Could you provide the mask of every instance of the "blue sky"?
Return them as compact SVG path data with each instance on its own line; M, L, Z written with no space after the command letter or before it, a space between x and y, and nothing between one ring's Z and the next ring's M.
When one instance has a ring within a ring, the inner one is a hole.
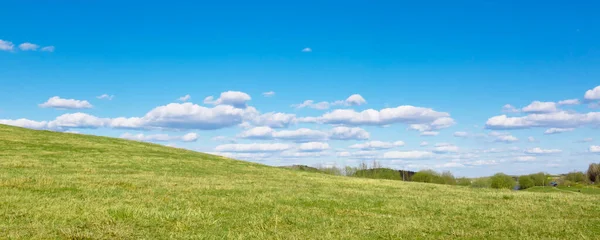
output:
M376 3L364 1L304 1L300 2L262 1L255 2L227 1L216 3L108 1L77 3L62 1L7 1L0 8L0 123L33 128L136 139L212 153L273 165L353 165L374 159L392 168L449 170L459 176L479 176L502 172L517 174L541 171L556 173L585 169L588 163L600 161L600 109L600 18L596 17L600 4L590 1L567 4L563 1L426 1L422 2L382 1Z

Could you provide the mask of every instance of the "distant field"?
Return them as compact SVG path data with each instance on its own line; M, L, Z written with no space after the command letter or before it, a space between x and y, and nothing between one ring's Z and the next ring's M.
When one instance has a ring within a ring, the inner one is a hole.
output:
M594 187L569 187L565 186L551 187L541 187L537 186L539 187L533 187L525 190L523 191L536 192L546 192L571 193L576 193L587 194L600 195L600 188Z
M31 130L0 125L0 239L289 239L598 239L600 235L600 195L588 194L554 194L520 191L486 189L396 181L344 177L272 167L158 145L110 138Z

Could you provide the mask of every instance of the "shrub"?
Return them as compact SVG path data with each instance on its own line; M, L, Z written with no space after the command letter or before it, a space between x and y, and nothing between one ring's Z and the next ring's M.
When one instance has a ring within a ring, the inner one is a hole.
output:
M600 182L600 164L593 163L591 164L590 164L588 169L587 172L587 176L590 182L596 183Z
M515 187L516 183L515 181L512 177L502 173L498 173L496 174L490 178L490 187L498 189L512 189Z
M471 186L475 188L489 188L491 184L490 179L488 178L477 178L472 181Z
M534 186L534 182L530 175L523 175L518 178L519 188L522 189L526 189Z
M432 170L421 170L413 175L411 179L411 181L418 182L430 183L434 183L437 177L438 173Z
M534 186L545 186L549 184L550 182L547 178L547 174L546 174L542 172L538 173L529 175L533 181L534 182Z
M456 180L456 184L462 186L470 186L471 184L471 180L468 178L463 177L461 178L457 178Z
M567 181L573 182L576 183L585 183L586 181L586 175L582 172L574 171L566 174L563 178Z
M443 172L441 176L441 180L443 181L443 184L450 185L456 185L456 180L452 173L448 171L444 172Z
M393 169L385 168L376 168L372 169L358 170L351 175L350 176L367 178L382 179L398 180L402 180L402 177L399 171Z

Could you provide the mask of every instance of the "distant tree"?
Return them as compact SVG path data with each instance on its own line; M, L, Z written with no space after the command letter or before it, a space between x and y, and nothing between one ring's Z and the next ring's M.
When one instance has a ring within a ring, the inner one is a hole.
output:
M456 185L456 180L452 173L450 171L446 171L441 174L441 178L443 182L443 184L452 185Z
M486 177L481 177L483 178L477 178L472 181L471 186L474 188L489 188L491 184L491 182L490 178Z
M600 164L593 163L591 164L590 164L588 169L587 172L587 176L590 182L596 183L600 182Z
M437 172L436 172L432 170L421 170L413 175L411 179L411 181L417 182L432 183L443 183L443 181Z
M502 189L512 189L515 187L516 183L513 177L507 175L502 173L498 173L496 174L490 178L491 184L490 186L493 188Z
M522 189L526 189L534 186L534 182L530 175L523 175L518 178L519 188Z
M533 181L535 186L545 186L549 184L549 182L547 179L547 174L543 173L544 172L541 172L537 173L529 175Z
M456 184L462 186L470 186L471 184L471 180L469 178L461 177L462 178L457 178L456 180Z
M582 172L578 171L575 171L567 173L564 177L563 175L563 177L566 181L574 183L585 183L586 181L586 175Z

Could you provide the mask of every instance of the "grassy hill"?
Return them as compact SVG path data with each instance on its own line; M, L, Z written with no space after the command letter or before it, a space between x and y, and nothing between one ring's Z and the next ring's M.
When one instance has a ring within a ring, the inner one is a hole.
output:
M600 207L598 195L523 192L473 188L384 180L344 177L272 167L158 145L111 138L32 130L0 125L0 239L166 239L170 238L191 239L416 239L428 238L511 239L598 239L600 235Z

